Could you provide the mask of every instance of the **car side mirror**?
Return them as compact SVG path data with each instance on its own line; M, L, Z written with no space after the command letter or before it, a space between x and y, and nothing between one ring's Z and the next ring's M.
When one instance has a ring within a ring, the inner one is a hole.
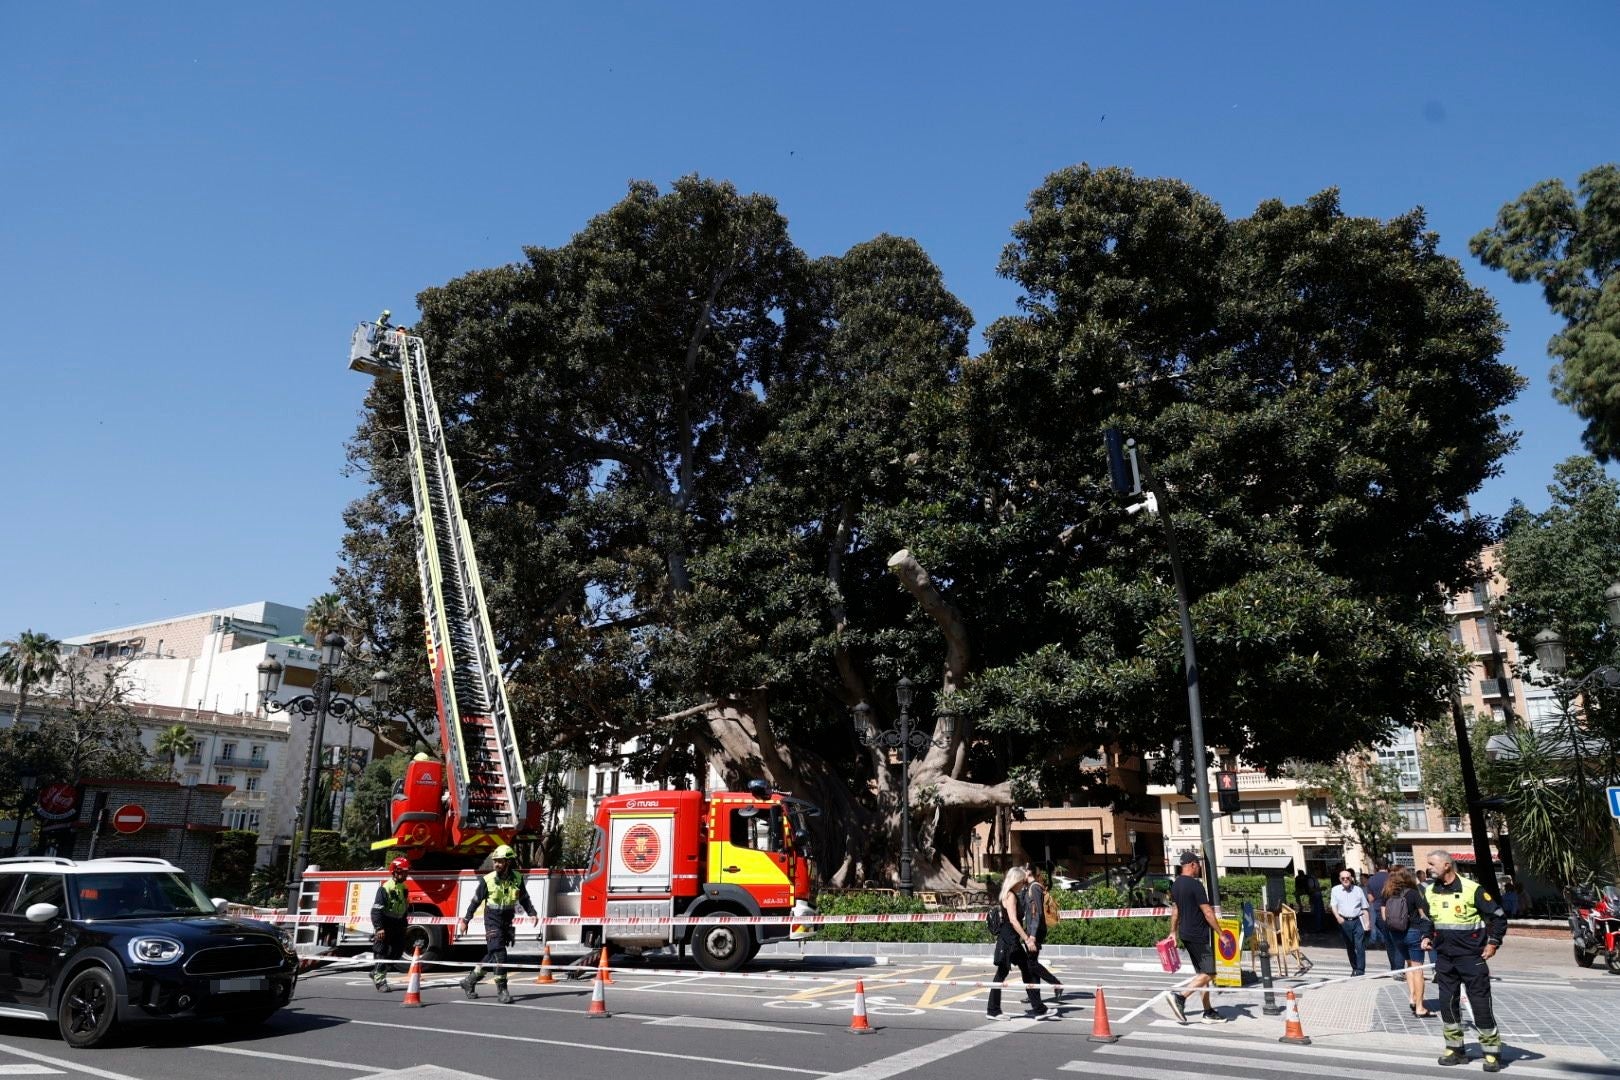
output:
M35 923L46 923L58 918L60 911L58 906L46 903L35 903L26 909L25 915L28 920Z
M222 914L226 913L229 903L228 899L215 897L217 898L212 898L214 909L217 914Z

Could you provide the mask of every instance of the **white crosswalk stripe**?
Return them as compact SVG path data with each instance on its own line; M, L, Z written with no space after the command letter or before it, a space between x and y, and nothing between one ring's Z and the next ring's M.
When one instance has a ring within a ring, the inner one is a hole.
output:
M1431 1053L1375 1051L1354 1047L1301 1046L1277 1043L1234 1034L1139 1031L1130 1033L1122 1043L1098 1046L1092 1053L1109 1059L1105 1072L1132 1080L1156 1080L1170 1073L1198 1072L1185 1066L1223 1066L1241 1075L1262 1074L1296 1075L1307 1062L1339 1080L1389 1080L1392 1068L1367 1068L1374 1065L1397 1066L1401 1074L1457 1075L1455 1070L1438 1065L1439 1041ZM1591 1066L1573 1065L1569 1068L1513 1061L1511 1049L1504 1064L1515 1076L1540 1080L1589 1080L1594 1074ZM1063 1071L1096 1073L1100 1062L1090 1058L1074 1060L1060 1067ZM1478 1046L1471 1048L1478 1067Z

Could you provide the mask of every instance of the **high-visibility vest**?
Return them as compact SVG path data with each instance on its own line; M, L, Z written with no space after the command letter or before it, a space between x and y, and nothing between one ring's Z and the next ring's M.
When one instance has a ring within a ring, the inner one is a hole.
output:
M407 885L390 879L383 882L381 887L384 912L385 916L402 918L406 915L408 904L408 890Z
M1477 908L1477 899L1482 887L1477 882L1458 876L1460 888L1455 891L1440 891L1436 889L1437 882L1431 882L1424 891L1436 931L1469 931L1481 928L1486 925Z
M484 879L486 890L486 910L513 910L517 905L520 892L522 888L522 879L514 873L504 877L496 872L490 872Z

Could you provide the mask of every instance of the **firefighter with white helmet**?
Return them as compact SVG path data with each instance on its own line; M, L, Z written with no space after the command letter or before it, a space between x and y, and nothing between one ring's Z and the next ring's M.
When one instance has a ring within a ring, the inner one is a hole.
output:
M465 934L472 918L481 905L484 909L484 924L487 950L483 960L459 982L467 998L477 998L476 986L484 974L485 965L492 965L498 1001L504 1004L513 1001L507 987L506 951L515 939L514 922L517 909L520 905L529 917L536 917L536 911L526 892L522 875L514 868L515 853L509 845L501 845L491 852L495 870L480 879L476 890L458 926L458 936Z
M405 943L408 907L408 889L406 881L411 864L407 858L397 857L389 865L390 877L379 886L370 913L374 929L373 938L373 951L376 962L371 976L377 991L387 993L392 989L387 979L391 965L387 961L397 961L402 957Z

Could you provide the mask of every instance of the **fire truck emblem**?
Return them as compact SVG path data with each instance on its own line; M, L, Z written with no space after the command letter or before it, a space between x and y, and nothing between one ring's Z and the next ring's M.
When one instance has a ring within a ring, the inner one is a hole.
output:
M621 860L628 869L637 874L646 873L652 869L659 859L660 851L660 840L657 832L648 824L637 824L626 832L621 841Z

